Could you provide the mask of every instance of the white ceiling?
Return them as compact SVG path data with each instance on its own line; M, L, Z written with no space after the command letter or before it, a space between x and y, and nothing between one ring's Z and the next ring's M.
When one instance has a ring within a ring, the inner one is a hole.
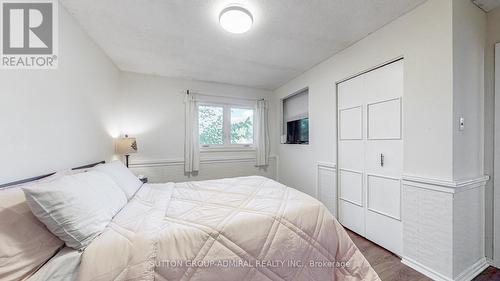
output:
M111 58L121 70L134 72L217 82L268 89L274 89L414 8L426 0L423 0L221 0L60 0L66 8ZM254 26L248 33L236 35L224 31L218 23L218 13L227 5L236 2L242 4L252 12L254 19Z
M500 0L472 0L475 4L485 11L488 12L500 6Z

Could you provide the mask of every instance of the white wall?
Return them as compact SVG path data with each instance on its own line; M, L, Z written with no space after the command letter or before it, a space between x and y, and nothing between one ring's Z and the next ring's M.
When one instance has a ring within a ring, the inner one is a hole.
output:
M484 147L484 66L486 35L486 13L468 0L453 0L453 141L453 166L454 180L465 180L484 175L483 163ZM484 208L484 191L480 188L455 195L454 214L458 217L454 221L453 250L455 259L453 269L455 276L485 256L485 236L483 232ZM464 131L459 130L459 117L465 118L465 127ZM464 218L476 218L473 220Z
M310 137L310 145L279 145L278 154L280 159L279 174L281 181L307 193L314 194L315 174L315 165L316 161L336 162L336 143L335 82L401 56L405 57L405 96L403 100L404 116L404 173L442 179L453 179L452 120L453 113L452 94L452 16L451 1L431 0L377 31L345 50L339 53L276 90L276 100L305 87L309 87Z
M83 31L61 5L59 5L59 68L55 70L0 70L0 124L2 156L0 163L0 183L4 183L96 161L107 160L111 157L113 150L111 135L113 131L113 101L116 97L119 73L111 61Z
M189 180L183 174L184 140L184 92L189 89L194 92L216 95L249 98L269 98L271 92L264 90L222 84L131 73L121 73L120 83L119 116L120 133L137 137L139 152L131 156L132 167L135 172L145 174L152 182ZM276 158L271 159L271 167L266 171L260 170L254 167L255 152L228 152L224 153L202 152L200 174L193 180L245 175L258 173L270 177L275 177ZM274 145L277 141L273 134L271 154L274 154ZM270 131L274 131L274 123ZM271 116L276 116L273 112Z
M500 229L500 192L494 192L497 199L495 206L497 206L495 210L497 215L493 216L494 206L494 194L493 190L494 174L494 132L495 110L495 84L494 82L495 68L494 62L495 58L495 43L500 42L500 7L487 13L487 35L485 51L485 94L484 103L485 135L484 144L485 148L484 159L485 173L493 177L486 186L485 194L486 218L485 230L486 236L486 256L493 259L493 239L494 235L493 228L493 222L495 216L498 229ZM499 248L496 259L498 267L500 265L500 246ZM500 245L500 237L497 244ZM496 237L500 236L498 233Z
M483 141L484 131L483 127L484 121L483 110L484 102L484 57L486 38L486 14L469 0L453 0L453 133L453 146L454 150L453 173L454 180L469 179L483 174ZM458 128L460 116L465 118L465 128L462 132Z

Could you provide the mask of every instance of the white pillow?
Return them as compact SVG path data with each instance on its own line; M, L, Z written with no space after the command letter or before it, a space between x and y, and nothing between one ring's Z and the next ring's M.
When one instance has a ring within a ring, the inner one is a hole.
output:
M91 170L100 171L106 174L112 178L125 193L129 201L143 184L121 161L114 161L112 162L98 165Z
M53 181L23 188L28 205L35 216L46 225L49 230L65 242L67 246L76 249L81 249L88 245L95 237L99 235L112 219L127 203L126 196L113 180L105 174L97 171L90 171L71 175L66 175Z
M24 280L53 256L65 243L53 234L34 216L26 202L22 188L27 186L55 180L63 176L58 173L44 179L19 185L0 189L0 280Z

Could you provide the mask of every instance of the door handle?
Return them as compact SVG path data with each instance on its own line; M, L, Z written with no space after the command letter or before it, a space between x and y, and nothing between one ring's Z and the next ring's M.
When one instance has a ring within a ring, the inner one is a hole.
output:
M384 155L382 154L380 154L380 166L383 167L384 165Z

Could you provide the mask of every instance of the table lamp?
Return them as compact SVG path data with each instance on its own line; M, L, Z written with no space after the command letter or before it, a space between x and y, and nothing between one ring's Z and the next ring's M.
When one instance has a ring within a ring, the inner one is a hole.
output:
M116 153L121 155L125 155L126 159L126 166L129 167L129 158L130 154L135 153L137 153L137 145L136 138L129 138L128 135L124 135L126 137L117 139L115 145L115 149Z

